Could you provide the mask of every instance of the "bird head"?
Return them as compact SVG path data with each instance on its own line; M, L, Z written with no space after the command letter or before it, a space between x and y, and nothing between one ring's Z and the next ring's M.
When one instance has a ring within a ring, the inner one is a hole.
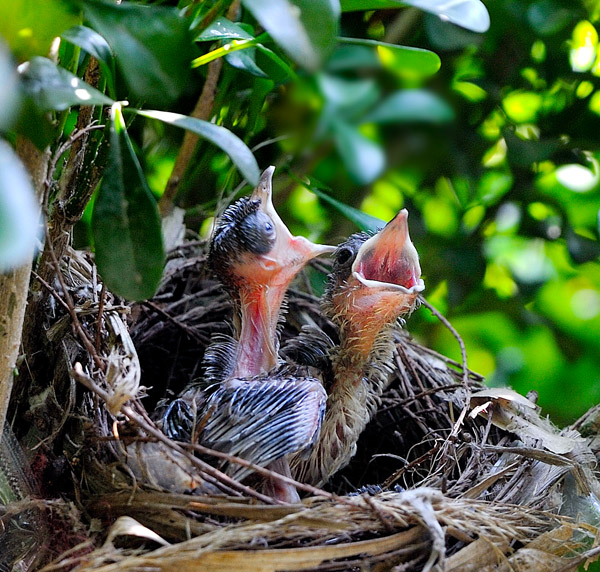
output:
M404 208L382 229L372 236L366 233L356 233L338 247L334 255L333 269L325 295L325 309L331 318L346 331L347 335L357 336L364 339L366 343L388 324L409 313L414 309L418 295L424 288L418 254L410 238L408 228L408 213Z
M208 261L221 280L235 288L261 286L286 288L294 277L313 257L336 250L332 247L316 244L301 236L293 236L274 208L272 200L272 177L275 168L271 166L263 172L257 186L249 197L242 198L227 208L217 223L211 242Z

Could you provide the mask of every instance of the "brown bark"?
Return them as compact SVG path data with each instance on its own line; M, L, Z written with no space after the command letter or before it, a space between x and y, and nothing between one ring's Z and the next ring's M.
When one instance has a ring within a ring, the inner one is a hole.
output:
M33 251L28 262L17 268L0 275L0 438L2 433L13 386L14 374L18 359L22 336L25 311L27 303L28 288L31 272ZM40 152L29 140L19 140L17 144L17 152L32 178L34 188L39 197L45 180L49 156L49 152Z

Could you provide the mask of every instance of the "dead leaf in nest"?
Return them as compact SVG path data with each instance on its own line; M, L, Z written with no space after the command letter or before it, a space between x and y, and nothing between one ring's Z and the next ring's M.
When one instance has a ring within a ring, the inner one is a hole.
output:
M253 551L219 551L203 555L201 560L190 560L184 564L177 562L178 572L197 572L199 563L212 572L229 572L234 569L238 572L275 572L279 570L312 570L324 561L361 556L375 556L411 546L416 553L419 546L416 542L423 534L423 530L419 526L412 529L386 537L369 540L331 546L322 546L286 549ZM167 568L161 568L166 572Z
M156 487L177 492L194 489L203 484L202 478L197 474L198 472L186 457L162 443L150 442L135 442L124 446L123 450L127 465L137 479Z
M491 421L497 427L515 434L523 441L533 440L540 441L543 447L556 454L564 454L572 452L583 442L583 438L571 436L567 437L559 434L559 430L552 425L548 420L540 417L538 407L523 396L508 388L491 388L472 394L470 405L473 410L470 415L474 418L478 413L486 418L491 411Z
M143 525L136 520L128 516L122 516L117 519L110 529L105 542L105 546L112 544L115 538L119 536L134 536L147 539L162 545L165 546L170 546L170 543L168 542L156 533Z
M488 567L481 569L481 572L554 572L559 569L565 572L577 569L579 562L578 558L574 558L573 568L564 568L567 563L562 557L545 552L545 551L526 548L522 548L512 557L498 566Z
M110 412L114 415L118 413L123 405L138 393L141 374L141 369L137 353L127 328L119 314L115 312L106 312L106 326L109 332L113 345L110 350L107 360L106 383L110 389L111 398L106 404Z
M168 252L182 245L185 237L186 228L184 222L185 210L178 207L174 207L169 214L163 217L161 222L162 226L163 242L165 250Z

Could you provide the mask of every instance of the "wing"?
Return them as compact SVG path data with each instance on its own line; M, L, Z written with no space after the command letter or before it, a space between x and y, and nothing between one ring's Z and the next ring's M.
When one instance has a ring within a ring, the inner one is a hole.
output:
M190 442L193 430L196 423L197 404L195 398L187 399L184 397L179 397L168 403L165 409L161 409L157 416L157 424L170 439L177 441ZM201 394L197 397L201 398Z
M208 400L200 418L206 422L199 439L202 445L237 456L262 467L284 456L307 449L312 445L318 436L325 409L326 394L319 380L311 377L279 377L247 380L236 380L218 389ZM224 462L221 470L237 479L242 479L253 471L234 463Z

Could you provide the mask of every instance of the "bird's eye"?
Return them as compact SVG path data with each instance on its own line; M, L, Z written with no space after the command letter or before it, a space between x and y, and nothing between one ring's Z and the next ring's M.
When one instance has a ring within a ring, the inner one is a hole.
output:
M238 236L240 241L248 251L258 254L266 254L272 249L276 240L276 230L273 222L268 215L260 211L258 211L245 218L240 224L238 229Z
M352 258L353 254L352 250L348 248L343 248L338 251L336 258L336 260L339 265L343 265L345 264Z

